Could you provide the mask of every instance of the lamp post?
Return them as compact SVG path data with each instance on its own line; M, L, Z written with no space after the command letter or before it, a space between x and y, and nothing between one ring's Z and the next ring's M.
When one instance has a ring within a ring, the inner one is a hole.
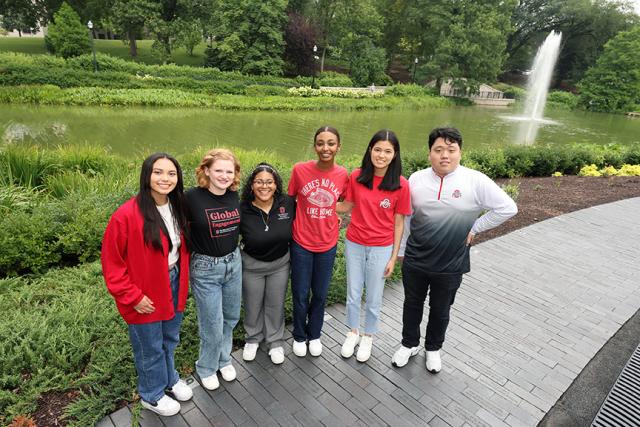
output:
M416 69L418 62L418 57L415 57L414 62L413 72L413 76L412 78L414 85L416 81L415 80Z
M98 70L96 58L96 55L93 37L93 24L91 20L89 20L87 24L90 34L91 45L93 54L93 60L94 72L97 72Z
M313 66L312 79L312 83L311 87L314 88L315 86L316 63L318 56L316 55L317 51L317 45L314 44L313 49Z

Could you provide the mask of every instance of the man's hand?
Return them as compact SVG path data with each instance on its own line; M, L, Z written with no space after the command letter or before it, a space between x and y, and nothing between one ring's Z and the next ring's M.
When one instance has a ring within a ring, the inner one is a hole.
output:
M475 234L471 232L470 231L466 239L466 246L471 246L475 236Z
M153 303L151 299L150 299L145 295L141 301L136 305L134 306L134 310L135 310L140 314L149 314L154 312L155 308Z

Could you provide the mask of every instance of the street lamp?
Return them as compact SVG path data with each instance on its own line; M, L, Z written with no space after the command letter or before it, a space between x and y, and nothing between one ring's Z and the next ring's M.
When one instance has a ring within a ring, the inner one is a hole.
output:
M93 60L94 72L98 72L98 67L97 65L95 48L94 44L93 31L93 24L91 20L89 20L87 24L90 34L91 45L93 54Z
M416 69L418 62L418 57L415 57L414 61L413 74L412 80L413 78L413 80L414 85L416 81L415 80Z
M317 45L314 44L313 49L313 66L312 79L312 83L311 87L314 88L315 86L316 63L318 56L316 55L317 51Z

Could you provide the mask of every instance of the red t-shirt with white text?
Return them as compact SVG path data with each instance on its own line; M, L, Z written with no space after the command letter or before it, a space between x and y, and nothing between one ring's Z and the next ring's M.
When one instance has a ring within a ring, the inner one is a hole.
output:
M393 191L380 190L378 187L382 181L382 177L374 176L372 190L357 182L357 178L360 174L360 169L355 169L350 176L348 189L345 200L354 203L346 236L352 242L366 246L388 246L393 244L394 232L395 214L410 215L412 211L410 197L410 191L408 182L404 177L400 176L400 189Z
M324 252L336 245L339 235L338 217L335 211L337 201L346 190L348 183L348 174L345 168L337 165L326 171L318 168L315 160L297 163L293 168L288 188L288 194L296 199L296 215L293 225L293 240L311 252Z

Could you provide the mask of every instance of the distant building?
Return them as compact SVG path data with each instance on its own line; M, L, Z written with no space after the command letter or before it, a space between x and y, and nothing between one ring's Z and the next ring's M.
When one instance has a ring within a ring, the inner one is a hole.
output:
M478 92L474 94L469 94L469 89L462 89L454 87L452 80L449 80L441 84L439 92L441 96L469 98L471 100L476 104L481 105L490 105L505 106L515 102L515 99L505 98L504 92L494 88L486 84L480 84ZM435 86L436 82L433 81L428 85Z

